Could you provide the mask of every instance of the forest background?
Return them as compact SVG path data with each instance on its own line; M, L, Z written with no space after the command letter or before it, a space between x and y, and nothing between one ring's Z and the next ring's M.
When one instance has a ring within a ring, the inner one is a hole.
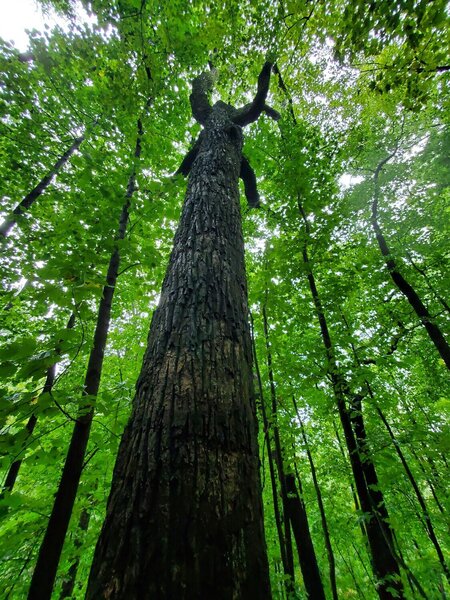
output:
M450 49L447 4L441 0L257 1L234 2L123 0L75 4L55 0L41 5L63 16L66 26L30 31L27 51L1 40L0 163L3 225L1 239L1 366L0 445L3 493L0 502L1 598L25 598L49 515L74 423L87 399L82 397L86 369L110 257L118 250L120 261L99 391L91 398L95 413L79 489L52 597L82 598L96 541L103 519L118 443L129 413L152 313L157 304L186 185L183 176L173 176L200 131L188 105L192 79L208 67L218 70L213 97L238 105L252 98L257 78L266 59L274 62L269 101L281 118L262 117L247 129L244 152L256 174L261 206L250 208L241 192L250 309L256 361L255 385L260 413L260 448L266 536L274 598L286 596L286 548L291 528L282 521L288 499L282 488L287 473L295 477L327 598L377 598L366 534L367 513L359 505L336 397L336 373L347 383L344 402L365 462L376 466L377 479L371 491L383 491L407 597L445 598L448 593L448 497L445 486L448 448L448 306L449 138L448 58ZM135 174L126 236L118 241L116 234L130 174ZM304 576L294 551L295 594L305 598ZM136 157L136 122L142 120L141 153ZM409 289L413 289L428 314L421 314ZM33 200L12 216L15 206L30 196ZM282 466L278 465L277 444L282 450ZM330 343L323 337L325 318Z

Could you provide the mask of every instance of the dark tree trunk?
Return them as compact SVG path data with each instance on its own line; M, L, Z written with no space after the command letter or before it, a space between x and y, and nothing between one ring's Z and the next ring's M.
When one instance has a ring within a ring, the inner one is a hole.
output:
M309 259L307 240L309 236L309 225L301 203L298 198L299 210L305 225L305 240L302 252L304 264L307 270L307 277L321 332L322 339L326 354L328 366L328 372L330 377L347 448L356 488L361 508L366 517L365 529L370 549L371 560L377 583L377 592L381 600L392 600L404 598L400 569L394 549L394 542L393 533L390 527L385 504L380 491L374 490L369 486L371 482L366 480L367 475L374 476L374 467L371 461L364 463L346 404L346 396L350 395L349 386L338 368L335 358L333 346L321 300ZM379 501L382 502L380 511Z
M338 600L336 577L335 560L331 542L328 525L321 492L317 477L316 469L309 446L302 420L294 397L293 402L301 428L302 436L304 442L315 490L321 518L321 522L322 528L329 566L330 583L333 599L334 600Z
M442 549L436 535L426 503L408 463L399 443L390 425L381 409L377 405L376 410L387 430L396 452L401 462L410 483L413 489L422 512L426 531L436 551L437 556L447 580L450 582L450 574L449 569L446 563Z
M293 531L296 543L300 566L307 595L310 600L325 600L325 595L315 552L310 531L305 505L298 492L294 475L289 472L286 476L287 500L287 508Z
M288 519L287 526L291 525L296 543L300 566L307 595L312 600L325 600L325 595L311 535L305 506L298 493L295 477L290 473L285 473L283 454L278 425L278 407L273 370L271 349L270 345L266 303L264 303L262 311L264 331L267 355L267 363L272 403L273 430L275 442L275 453L282 494L284 513Z
M95 399L99 388L111 313L111 308L119 270L120 258L119 249L117 245L111 255L102 296L100 301L92 348L89 358L82 396L86 398L82 403L80 412L75 423L61 478L48 524L40 549L27 600L50 600L64 542L71 516L82 471L94 413ZM128 221L131 198L135 189L135 165L129 178L124 204L120 216L116 240L124 239ZM140 157L141 147L142 125L139 119L135 156L136 160Z
M83 508L80 515L78 526L78 530L75 535L74 546L76 550L77 554L70 566L66 576L63 581L61 592L59 599L70 598L73 594L79 565L81 556L81 548L83 544L83 538L88 528L90 519L90 515L87 509Z
M283 567L283 572L286 577L286 585L288 596L292 588L289 579L292 581L292 575L289 570L289 566L287 560L286 546L282 526L282 518L279 505L279 501L275 470L272 450L270 436L270 426L266 408L261 377L254 338L253 329L253 317L250 315L252 327L252 344L255 370L257 378L261 413L263 421L264 433L264 437L266 444L273 501L275 521L280 549L281 560Z
M12 492L23 460L21 457L13 462L7 474L4 485L4 490ZM46 380L42 390L42 394L51 393L54 383L56 371L56 363L48 367L46 374ZM26 426L27 434L27 438L32 435L38 419L36 415L32 414L28 421ZM72 329L75 322L75 315L73 312L67 324L67 329ZM56 348L56 353L60 354L60 347L59 344Z
M285 538L288 573L293 585L294 581L294 563L292 547L291 532L290 507L288 501L288 493L284 468L283 452L282 449L277 418L277 402L273 372L272 363L272 358L269 339L267 316L265 302L262 309L263 316L263 322L266 350L268 375L270 388L272 412L271 410L270 428L273 432L275 447L274 457L277 468L280 486L283 509L284 532Z
M380 250L382 254L389 273L394 283L406 298L425 328L428 334L448 369L450 369L450 347L443 334L414 288L401 273L384 236L378 219L379 191L379 175L383 167L386 163L394 154L394 153L379 163L375 171L374 178L374 198L372 204L372 211L371 222Z
M14 226L21 215L28 210L37 199L47 188L57 174L73 154L80 146L84 139L84 135L75 139L71 145L57 161L46 175L41 180L36 187L31 190L13 210L11 214L5 218L5 220L0 226L0 237L6 237Z
M247 297L238 185L241 163L242 135L241 126L256 119L262 110L260 89L267 91L271 65L264 65L254 103L238 111L220 101L211 109L206 95L211 86L212 74L206 73L194 81L191 102L195 118L205 126L191 168L184 205L158 307L153 317L141 374L138 380L133 412L120 445L104 524L95 553L87 591L87 599L166 600L256 598L263 600L271 597L264 537L259 472L256 418L251 369L252 353L247 314Z

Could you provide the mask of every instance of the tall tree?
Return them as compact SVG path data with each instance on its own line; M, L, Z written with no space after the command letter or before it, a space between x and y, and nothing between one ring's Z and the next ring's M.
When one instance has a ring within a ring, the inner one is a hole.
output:
M262 519L255 406L251 372L252 354L247 314L247 296L238 184L242 161L243 127L257 120L265 108L272 64L266 61L258 79L258 90L252 102L239 109L220 101L211 106L208 97L214 82L214 71L203 73L193 81L190 99L193 116L204 128L182 171L189 172L188 189L158 307L153 317L144 361L137 387L133 412L121 442L104 524L95 552L86 598L194 598L271 597Z

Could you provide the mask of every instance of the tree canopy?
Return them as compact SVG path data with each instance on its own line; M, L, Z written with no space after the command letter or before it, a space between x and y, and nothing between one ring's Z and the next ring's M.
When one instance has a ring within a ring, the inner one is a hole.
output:
M273 75L260 119L247 127L243 153L256 175L259 201L247 202L243 183L241 195L257 403L265 527L273 597L306 597L304 572L295 552L293 586L289 589L283 554L288 532L279 533L279 517L297 492L282 493L291 475L306 515L326 598L377 598L377 587L366 537L369 518L358 497L342 419L343 410L353 429L363 470L375 465L376 481L365 478L374 495L381 491L406 598L442 599L449 590L447 455L449 448L449 245L449 16L445 0L243 1L45 0L41 9L58 13L66 26L30 31L26 52L1 39L0 176L1 349L0 456L3 489L0 500L0 588L5 598L25 598L51 510L74 422L92 408L93 422L74 509L52 597L84 598L92 556L103 520L118 444L129 415L152 315L158 300L186 187L181 164L200 134L201 109L193 119L189 99L202 72L212 80L201 93L239 107L251 102L264 64ZM92 398L81 395L111 255L117 250L120 259L99 391ZM281 449L283 477L270 482L277 438ZM127 232L117 235L125 198L129 199ZM395 583L383 582L394 598L398 592Z

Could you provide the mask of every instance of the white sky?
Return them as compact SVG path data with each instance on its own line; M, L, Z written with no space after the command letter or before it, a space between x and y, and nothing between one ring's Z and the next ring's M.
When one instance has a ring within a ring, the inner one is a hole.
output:
M28 43L28 37L24 30L31 29L43 30L46 23L52 27L60 20L56 19L53 15L44 17L41 10L35 0L0 0L0 37L7 41L13 41L16 47L21 51L26 51Z

